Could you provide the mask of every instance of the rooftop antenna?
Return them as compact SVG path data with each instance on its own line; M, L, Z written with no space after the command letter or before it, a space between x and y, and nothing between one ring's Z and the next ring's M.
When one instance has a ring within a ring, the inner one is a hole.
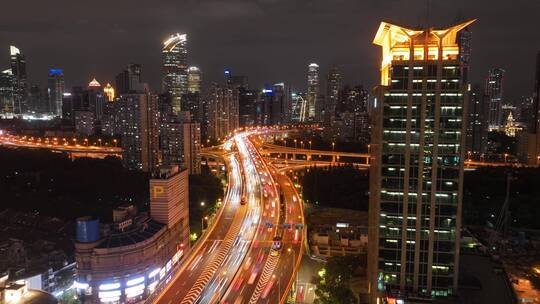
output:
M429 23L430 21L429 19L430 15L429 17L430 9L430 1L428 0L426 0L426 26L425 24L426 29L429 29L430 25Z

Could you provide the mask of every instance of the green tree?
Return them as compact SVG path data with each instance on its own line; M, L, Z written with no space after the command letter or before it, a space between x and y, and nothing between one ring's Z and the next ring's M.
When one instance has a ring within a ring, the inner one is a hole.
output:
M355 270L360 266L360 258L355 256L346 256L344 257L331 257L319 274L320 279L315 292L318 298L315 302L315 304L352 304L357 303L357 300L350 288L350 282Z

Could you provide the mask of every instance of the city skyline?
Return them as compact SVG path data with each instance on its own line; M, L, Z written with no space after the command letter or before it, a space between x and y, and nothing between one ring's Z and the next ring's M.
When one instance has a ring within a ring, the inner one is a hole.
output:
M332 66L337 66L344 76L344 83L353 84L361 83L370 88L377 84L377 68L374 63L380 60L376 49L370 45L370 34L375 30L380 19L407 24L425 24L425 1L416 1L413 6L397 0L387 4L366 3L360 4L349 1L338 1L329 9L320 2L236 1L225 4L211 1L178 5L166 2L156 7L142 7L134 12L137 16L150 13L149 22L132 21L114 13L120 9L121 2L110 5L110 13L92 14L92 7L85 13L68 14L77 7L64 3L57 4L65 16L59 25L46 18L54 18L54 13L43 16L32 16L34 10L25 18L19 17L19 4L7 4L15 14L2 21L0 46L8 47L12 44L20 48L27 60L29 82L45 87L48 68L61 68L65 71L66 87L85 84L94 77L104 83L112 81L118 70L130 62L141 63L151 88L157 91L160 87L160 45L172 32L186 32L190 38L189 51L190 55L189 64L198 66L205 75L205 82L221 79L223 69L229 66L236 74L249 76L253 87L262 87L265 83L284 82L291 85L296 90L305 90L305 66L313 61L321 65L321 75L325 75ZM540 34L534 31L537 22L533 16L538 4L533 1L525 1L518 7L483 1L467 4L464 0L449 4L431 3L430 14L433 26L454 23L458 15L480 19L472 29L471 83L482 83L489 68L501 67L507 71L505 94L510 102L518 102L520 95L532 95L535 55L540 46ZM519 8L522 22L514 22L511 11ZM59 49L53 41L74 41ZM508 12L507 18L497 18L499 9ZM86 39L104 42L87 47ZM1 57L7 68L8 56L2 51ZM47 40L35 39L34 34L46 35ZM63 27L69 23L69 29Z

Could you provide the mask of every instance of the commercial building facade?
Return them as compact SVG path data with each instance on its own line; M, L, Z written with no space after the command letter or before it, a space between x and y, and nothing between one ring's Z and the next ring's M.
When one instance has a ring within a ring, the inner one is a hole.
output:
M382 22L373 43L382 46L381 85L377 90L374 112L374 128L372 132L370 186L368 275L371 303L389 302L412 297L450 296L457 294L463 177L463 163L466 125L467 87L462 78L460 52L456 35L475 20L442 29L432 29L415 30Z
M162 91L170 95L171 97L173 113L179 115L181 108L181 104L182 96L188 92L188 76L187 53L187 35L176 33L164 42L162 52L163 59L162 72Z
M143 213L138 214L133 206L121 206L113 212L114 223L107 225L102 225L96 220L89 218L80 218L77 222L77 235L75 243L76 273L75 287L83 303L113 303L140 302L153 292L159 284L169 276L173 268L183 258L189 248L189 201L188 172L174 166L160 168L154 172L150 181L150 216Z

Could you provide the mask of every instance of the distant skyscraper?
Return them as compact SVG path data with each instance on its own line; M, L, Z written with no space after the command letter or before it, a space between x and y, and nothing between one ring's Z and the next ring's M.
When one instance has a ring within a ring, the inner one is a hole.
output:
M37 113L46 113L50 112L49 107L49 103L48 99L47 94L43 94L43 91L39 85L31 85L29 90L28 101L29 109Z
M487 143L487 126L484 113L484 109L479 86L475 84L467 93L469 96L467 125L466 140L466 150L468 154L467 157L471 157L483 153L484 148Z
M198 67L192 66L188 68L188 92L191 93L200 93L201 89L202 77L202 73Z
M370 180L368 275L370 294L370 303L400 302L411 296L448 296L457 294L458 280L463 177L463 166L465 134L467 84L462 79L462 64L457 37L458 33L475 20L442 29L413 30L382 22L374 39L374 44L382 46L381 83L373 111L375 124L372 134Z
M201 96L201 90L202 74L199 68L195 67L189 67L188 72L188 93L184 97L182 101L181 106L182 111L189 111L190 115L190 120L196 122L202 122Z
M238 127L238 118L239 114L238 109L238 99L239 95L237 89L232 89L225 87L221 87L217 84L213 83L210 88L206 98L208 103L208 137L214 139L220 140L225 138L228 134Z
M14 113L14 78L11 69L7 69L0 73L0 113L2 116L11 117Z
M293 122L304 122L306 121L309 114L308 115L308 110L307 101L304 97L302 93L298 92L294 92L291 94L292 106L292 117L291 117Z
M527 163L531 165L538 165L540 162L540 51L538 51L536 56L535 79L533 95L533 117L528 127L529 129L527 139Z
M488 126L489 130L497 130L502 129L504 124L504 120L502 108L503 104L503 87L504 75L505 71L499 68L495 68L490 70L487 77L485 84L485 88L484 97L488 107Z
M196 122L186 119L183 123L183 146L184 164L188 169L190 174L201 174L200 162L201 163L200 149L201 143L201 133L200 124Z
M124 94L119 97L118 104L118 126L121 137L121 145L123 149L123 161L126 167L132 169L136 169L148 172L152 170L158 166L158 161L159 145L158 141L159 137L159 114L157 106L157 96L146 92L136 93Z
M142 91L144 86L142 80L141 73L142 69L140 64L130 63L122 72L117 75L115 80L116 84L116 90L118 94L133 93L133 92Z
M26 64L25 57L16 46L10 46L10 57L11 69L13 76L14 111L15 114L22 114L28 110L27 100L28 94L28 87L26 69Z
M173 35L163 43L162 56L163 56L162 77L162 89L164 93L168 93L171 97L173 114L180 115L181 109L181 102L183 95L188 92L188 76L187 53L187 34L177 34Z
M75 130L78 136L89 136L93 134L94 132L94 127L95 117L93 112L89 111L74 111Z
M540 127L540 51L538 51L536 57L535 80L533 96L533 103L535 108L534 111L534 118L535 122L533 127L534 133L537 133L540 137L540 131L539 133Z
M86 102L84 102L88 104L88 110L93 113L96 120L101 120L103 113L105 103L108 102L106 97L103 91L101 84L94 78L89 84L87 89L85 93Z
M184 162L184 156L183 152L184 148L183 123L180 117L176 115L172 115L172 108L160 113L161 115L159 138L159 144L161 156L161 164L168 165L182 165ZM164 98L165 96L160 97Z
M49 112L58 117L62 117L62 100L65 90L64 75L63 70L59 69L49 69L48 81L47 96L49 103Z
M107 83L105 87L104 86L103 91L107 99L107 101L111 102L115 100L116 94L115 90L110 83Z
M291 91L290 87L282 83L278 83L273 85L272 89L271 120L271 124L276 125L285 125L291 123L292 109Z
M325 104L324 108L323 127L324 127L323 134L326 139L332 137L332 126L335 119L336 113L336 108L340 99L341 85L341 75L336 67L333 67L328 74L327 83L327 90Z
M241 88L247 90L248 88L248 78L247 76L237 75L233 75L232 71L229 69L225 69L224 73L225 75L227 88L228 87L232 89L239 89Z
M319 100L320 89L319 72L319 65L315 63L311 63L308 67L307 80L307 91L306 95L308 108L308 119L312 121L317 120L320 113L317 113L317 110L320 110L321 106L316 104Z
M248 126L252 126L256 124L257 102L260 90L248 90L240 89L239 98L239 126L242 127Z

